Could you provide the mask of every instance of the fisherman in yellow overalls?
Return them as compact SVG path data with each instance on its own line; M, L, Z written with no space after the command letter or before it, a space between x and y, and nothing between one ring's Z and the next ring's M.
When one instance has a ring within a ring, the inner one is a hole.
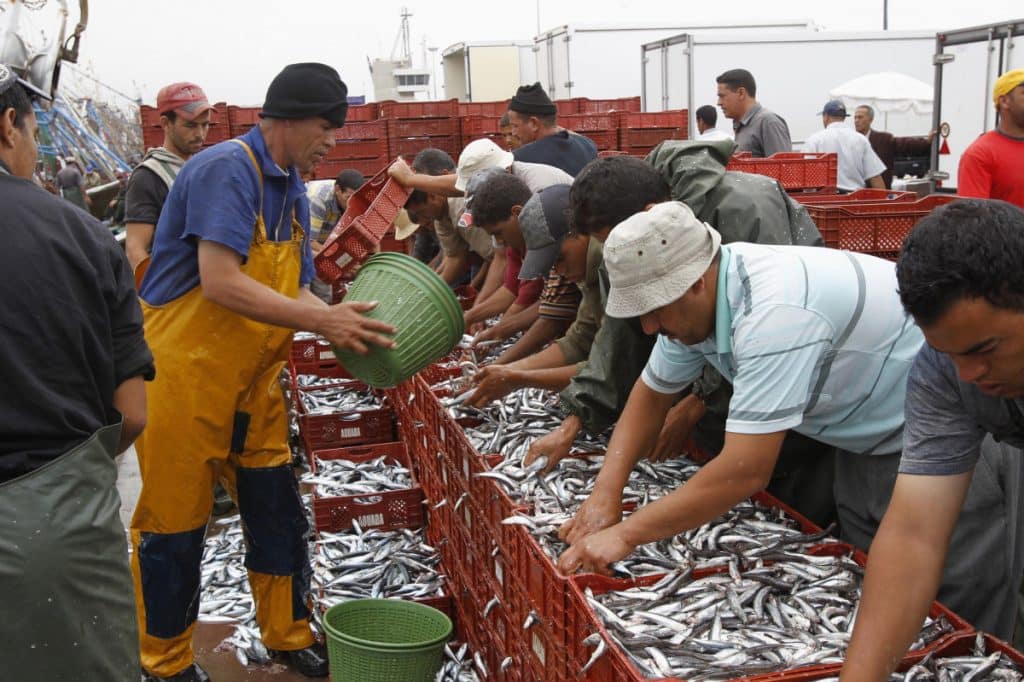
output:
M310 626L308 531L287 443L287 411L278 376L288 356L293 329L319 332L334 344L365 353L368 344L391 346L392 327L363 316L374 304L326 305L308 291L314 275L309 239L309 209L301 176L326 155L347 113L347 88L333 68L319 63L289 65L271 82L258 126L239 138L221 143L191 159L177 177L158 222L150 266L140 286L146 337L154 353L157 375L149 393L148 428L138 447L143 486L131 525L132 561L139 621L142 666L147 680L204 681L210 678L193 660L192 635L198 608L202 548L218 476L234 483L247 545L245 565L255 601L255 614L265 646L308 677L327 676L325 647L315 642Z

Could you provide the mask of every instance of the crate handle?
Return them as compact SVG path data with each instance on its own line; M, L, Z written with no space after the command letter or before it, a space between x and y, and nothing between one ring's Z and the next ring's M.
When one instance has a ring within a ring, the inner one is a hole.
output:
M378 504L383 501L383 497L379 495L373 495L375 496L359 497L350 498L350 501L354 504L362 506L369 506Z

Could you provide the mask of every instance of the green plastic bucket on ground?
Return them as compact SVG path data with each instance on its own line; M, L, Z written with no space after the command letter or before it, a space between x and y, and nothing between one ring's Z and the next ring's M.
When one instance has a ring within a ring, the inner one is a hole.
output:
M451 351L460 340L464 331L463 312L457 299L447 284L427 266L416 259L397 252L381 252L373 255L363 264L349 289L344 301L377 301L378 305L366 316L393 324L398 331L395 337L397 347L391 350L372 345L368 354L362 355L335 347L336 357L353 376L374 387L391 387L400 383Z
M326 611L322 620L326 634L331 677L334 682L433 682L442 664L444 647L452 632L452 623L446 615L434 608L413 602L390 599L356 599L337 604Z

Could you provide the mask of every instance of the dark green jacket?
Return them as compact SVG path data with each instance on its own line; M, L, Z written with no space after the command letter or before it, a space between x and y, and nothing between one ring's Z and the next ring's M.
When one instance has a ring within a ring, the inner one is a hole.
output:
M731 140L714 141L665 141L652 151L645 160L658 169L669 185L673 199L686 203L700 219L715 227L721 234L723 243L738 241L770 244L824 245L821 235L804 208L788 196L775 180L764 176L728 171L724 169L736 146ZM606 317L594 340L588 360L560 395L563 414L579 415L588 431L599 433L617 421L635 382L645 366L656 337L643 334L638 321ZM709 386L719 386L704 398L710 415L720 413L723 421L732 387L707 371L704 379ZM603 306L607 301L608 275L603 263L599 271Z

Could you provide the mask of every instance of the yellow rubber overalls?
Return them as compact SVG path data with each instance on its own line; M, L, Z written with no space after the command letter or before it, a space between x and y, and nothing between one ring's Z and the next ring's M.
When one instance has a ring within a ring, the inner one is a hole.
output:
M198 608L202 547L218 475L234 482L247 548L245 563L264 644L271 649L292 650L308 647L314 640L308 623L310 570L307 543L308 526L293 472L287 440L287 409L278 377L288 357L292 331L248 319L206 299L200 285L181 297L160 307L142 303L146 336L155 358L157 376L148 389L148 425L136 446L144 485L131 523L132 565L138 611L142 667L156 676L172 676L193 663L192 636ZM280 242L269 241L262 214L264 178L253 151L240 140L231 140L245 147L258 176L261 195L254 235L242 272L281 294L295 299L298 293L304 232L292 213L292 239Z

